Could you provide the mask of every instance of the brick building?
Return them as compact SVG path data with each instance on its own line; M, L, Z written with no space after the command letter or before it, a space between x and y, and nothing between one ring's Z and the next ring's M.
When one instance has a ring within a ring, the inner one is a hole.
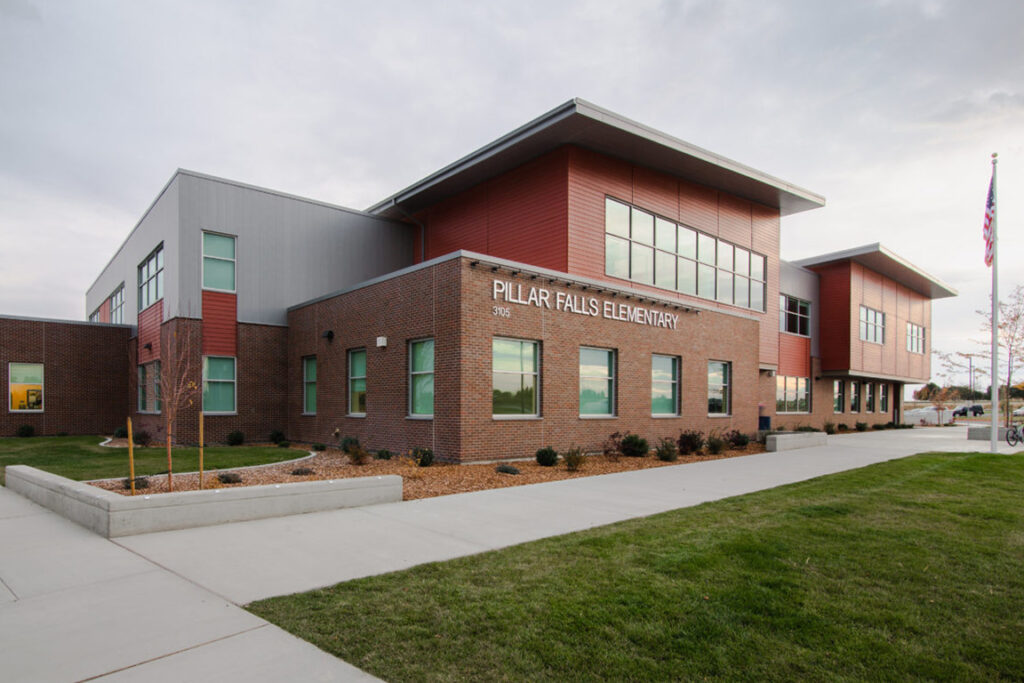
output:
M71 323L34 323L33 335L59 335L78 356L56 355L24 340L29 322L0 318L0 355L11 395L2 434L32 420L43 433L104 431L127 416L159 434L167 378L185 375L199 387L194 404L181 409L174 438L194 442L201 409L209 441L218 441L236 429L257 440L278 428L295 441L335 441L338 435L357 436L369 449L431 446L443 459L466 461L528 456L544 445L595 447L613 431L634 431L652 439L687 429L755 431L765 420L779 426L900 419L903 384L929 380L930 301L956 292L877 244L790 264L779 259L781 217L825 205L819 196L575 99L361 212L186 171L177 171L87 293L88 331L67 337ZM90 405L73 389L119 364L104 388L105 402ZM53 412L71 402L94 421ZM109 335L110 342L90 343L87 335Z

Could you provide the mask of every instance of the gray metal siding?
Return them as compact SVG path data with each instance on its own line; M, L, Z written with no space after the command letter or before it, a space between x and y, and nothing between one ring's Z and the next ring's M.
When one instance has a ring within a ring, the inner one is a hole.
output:
M819 322L820 318L819 303L819 276L814 272L784 261L780 261L780 294L786 294L811 302L811 356L820 357L819 343L820 345Z

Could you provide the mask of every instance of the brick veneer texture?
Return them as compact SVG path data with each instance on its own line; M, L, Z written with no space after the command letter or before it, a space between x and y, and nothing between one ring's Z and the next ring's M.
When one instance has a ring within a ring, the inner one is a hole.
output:
M133 369L129 354L130 328L124 326L1 318L0 323L0 369L5 397L0 417L0 436L14 435L20 425L32 425L38 435L52 435L64 432L71 434L95 434L110 433L123 419L124 403ZM9 362L43 363L44 367L44 411L39 413L11 412L9 393Z
M334 434L357 437L367 448L399 451L430 445L441 458L463 462L532 456L539 447L550 445L561 451L575 444L594 451L611 432L633 431L653 441L662 436L675 436L683 429L755 431L757 425L759 321L715 312L698 313L660 306L680 319L675 330L492 299L494 279L547 288L553 301L557 292L596 299L601 311L605 303L656 306L568 285L496 273L483 265L473 268L465 258L454 259L292 311L289 316L288 347L288 431L290 438L303 441L336 441ZM492 338L509 337L541 342L541 417L522 420L503 420L492 417ZM594 419L579 416L579 346L610 348L617 352L616 417ZM408 343L421 338L435 338L435 406L432 421L408 418ZM677 355L681 360L681 416L668 418L651 417L651 354ZM707 416L707 361L722 360L732 363L731 416ZM347 390L348 350L367 349L367 416L349 417ZM318 401L316 415L302 415L302 357L317 356ZM495 305L510 309L510 318L493 314ZM386 348L375 347L378 335L389 339ZM334 331L333 341L323 337L326 330Z

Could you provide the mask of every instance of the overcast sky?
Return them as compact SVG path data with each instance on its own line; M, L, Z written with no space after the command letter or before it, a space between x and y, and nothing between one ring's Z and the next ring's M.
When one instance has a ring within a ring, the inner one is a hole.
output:
M933 347L949 351L975 351L971 338L983 339L975 309L987 307L991 272L983 266L981 228L993 152L999 152L1000 291L1024 284L1024 205L1024 3L1019 0L834 2L697 0L677 1L351 2L79 1L0 0L0 314L85 319L85 292L176 168L180 167L362 209L571 98L576 96L827 197L827 207L782 219L782 256L791 260L879 241L961 292L958 298L934 302Z

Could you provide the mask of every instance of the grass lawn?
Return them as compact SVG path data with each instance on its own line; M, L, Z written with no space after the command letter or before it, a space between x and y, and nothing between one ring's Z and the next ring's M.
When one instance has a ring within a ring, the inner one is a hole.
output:
M98 445L104 438L96 436L0 438L0 468L10 465L23 464L76 480L122 477L129 476L128 449L102 447ZM208 470L270 463L302 457L297 450L263 447L237 447L217 446L204 449L204 468ZM167 471L166 450L162 447L135 448L135 468L137 476L151 475ZM172 453L174 472L198 471L198 448L175 448ZM4 473L0 470L0 484L4 483Z
M1022 679L1024 665L1024 457L983 454L926 454L771 490L470 557L251 604L249 610L384 680L683 680L704 678L789 680Z

